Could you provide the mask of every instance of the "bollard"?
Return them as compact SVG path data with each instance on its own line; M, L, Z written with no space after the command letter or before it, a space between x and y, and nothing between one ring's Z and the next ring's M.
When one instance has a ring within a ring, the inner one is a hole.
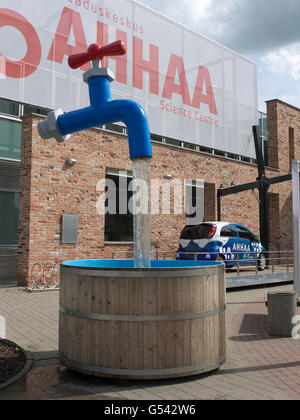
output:
M271 336L282 337L292 337L292 333L294 325L293 323L293 319L296 315L296 310L297 306L296 299L296 292L268 292L268 306L267 329Z

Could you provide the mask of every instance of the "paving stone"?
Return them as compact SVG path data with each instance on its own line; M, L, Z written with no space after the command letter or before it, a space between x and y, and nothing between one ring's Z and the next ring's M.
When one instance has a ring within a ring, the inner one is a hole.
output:
M141 382L129 380L123 387L116 381L91 379L66 370L57 379L58 383L54 385L54 376L50 375L54 364L58 362L58 338L59 292L26 293L20 289L0 289L0 315L6 317L7 327L7 338L15 342L25 350L32 352L34 373L37 387L27 392L20 386L0 392L0 399L25 399L32 400L55 399L142 400L148 401L159 400L200 400L204 399L215 400L277 400L300 399L300 340L273 338L269 337L265 328L265 318L267 311L264 301L264 295L267 290L291 290L291 285L278 288L258 289L230 292L227 296L226 330L227 334L227 362L214 374L175 380ZM38 386L39 376L45 381L47 374L51 376L52 384Z

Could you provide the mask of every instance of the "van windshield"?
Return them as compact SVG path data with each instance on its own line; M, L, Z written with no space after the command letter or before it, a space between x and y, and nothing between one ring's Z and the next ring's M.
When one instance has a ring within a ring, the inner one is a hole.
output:
M216 229L214 225L210 224L200 224L202 225L194 226L186 226L183 230L181 235L181 239L188 240L210 239L215 235L216 231Z

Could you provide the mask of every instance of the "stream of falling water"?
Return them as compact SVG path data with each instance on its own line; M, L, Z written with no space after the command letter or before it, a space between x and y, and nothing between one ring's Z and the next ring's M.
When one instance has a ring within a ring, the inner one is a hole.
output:
M150 158L141 158L133 160L133 189L134 193L133 204L134 243L134 252L135 268L151 268L151 252L150 237L151 231L150 226L151 222L150 211L150 201L149 197L150 187Z

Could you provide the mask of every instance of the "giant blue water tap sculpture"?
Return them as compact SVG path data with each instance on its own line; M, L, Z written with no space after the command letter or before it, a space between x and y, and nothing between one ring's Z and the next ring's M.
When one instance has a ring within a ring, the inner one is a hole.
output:
M114 79L113 73L109 69L100 67L100 61L106 56L114 56L126 54L126 45L121 41L117 41L102 48L97 44L91 44L86 53L73 55L69 57L69 66L74 69L81 67L90 61L93 61L93 68L83 74L83 78L84 82L88 83L91 106L83 109L74 111L64 114L62 110L58 110L51 112L45 120L40 122L38 126L39 135L44 139L54 138L59 142L63 142L67 140L70 134L76 132L101 125L118 122L122 122L127 126L128 132L130 158L133 160L139 158L152 158L152 152L149 126L147 117L143 108L136 102L129 100L111 100L110 84Z
M100 61L106 56L114 56L127 54L125 44L120 40L101 48L98 44L91 44L86 53L77 54L69 57L69 66L74 69L81 67L92 60L93 68L83 74L83 81L88 83L91 106L83 109L64 114L62 110L52 111L45 120L40 122L38 128L40 136L44 139L54 138L60 143L66 141L72 133L94 127L117 122L122 122L127 126L128 132L130 157L133 162L133 175L135 180L145 178L149 184L149 162L152 155L151 141L148 120L145 112L139 104L130 100L111 100L110 84L114 79L113 73L108 69L100 67ZM150 267L151 261L150 234L150 215L134 212L133 216L134 234L134 257L136 267Z
M150 241L150 216L142 212L134 214L134 236L135 260L87 260L66 262L61 265L60 278L60 307L59 352L61 362L69 368L83 373L104 377L131 379L163 379L195 375L217 369L225 361L225 290L224 267L222 263L192 261L151 261ZM46 120L40 122L38 129L43 139L54 137L59 143L67 140L69 134L96 126L121 121L125 123L128 129L130 157L133 161L133 178L149 181L149 162L152 154L148 121L145 113L141 106L130 100L111 100L110 82L114 79L110 71L99 67L99 63L104 56L126 54L124 43L117 42L103 48L95 44L90 46L87 53L70 56L69 63L72 68L79 68L90 60L93 61L93 68L84 74L84 81L88 83L91 103L90 107L65 114L60 110L51 112ZM82 288L86 290L85 294L73 292ZM201 298L194 298L201 289ZM73 287L69 288L70 275ZM88 307L91 312L81 311ZM193 324L193 334L188 333L191 329ZM108 343L119 343L112 346Z

